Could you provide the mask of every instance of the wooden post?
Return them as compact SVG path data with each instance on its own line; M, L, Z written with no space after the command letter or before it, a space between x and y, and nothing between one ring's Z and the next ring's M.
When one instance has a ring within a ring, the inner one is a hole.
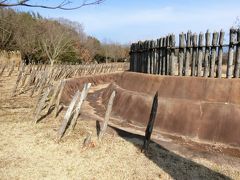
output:
M163 38L160 38L159 45L160 49L159 50L159 64L160 62L159 67L159 74L162 75L163 75Z
M150 41L147 41L147 73L149 73L150 75L151 71L151 61L150 48Z
M184 52L184 46L185 48L184 40L184 36L185 36L183 32L179 35L179 55L178 60L179 58L178 62L179 60L178 71L178 75L181 76L183 75L183 66Z
M237 42L236 57L236 61L234 75L235 78L239 78L240 68L240 29L238 29L237 32Z
M145 73L149 72L148 71L148 50L147 41L144 41L143 47L144 55L143 71Z
M22 62L22 64L20 68L16 83L15 84L13 90L11 94L13 94L11 96L13 97L14 96L20 81L23 73L24 71L25 66Z
M11 76L12 72L14 71L15 61L13 61L12 64L11 68L8 74L8 76Z
M162 44L163 42L162 47L162 75L165 75L166 73L166 45L167 41L165 37L164 36L163 40Z
M108 124L110 116L112 109L114 99L116 94L115 91L113 91L110 97L108 104L107 109L105 114L104 123L99 134L99 140L101 140L106 131Z
M59 142L62 137L63 136L65 132L67 127L71 120L71 118L73 111L74 108L80 94L79 89L75 94L70 104L64 117L64 119L60 128L57 135L57 142Z
M158 92L156 92L156 93L153 100L151 112L148 124L145 132L145 136L144 143L142 149L142 151L148 151L149 143L150 145L151 136L153 129L154 124L156 117L158 106Z
M78 117L80 113L81 109L82 106L87 96L89 90L91 86L91 83L86 83L88 84L84 84L84 87L81 93L80 99L76 107L74 116L71 122L70 127L71 128L69 128L71 132L75 127L77 120Z
M158 62L158 55L157 50L158 46L157 41L153 41L153 74L157 74Z
M40 114L43 108L48 96L52 89L52 86L49 86L47 90L44 94L39 102L39 104L37 104L37 106L35 114L34 122L37 123L39 119Z
M151 40L150 43L150 48L149 46L150 54L150 74L153 74L153 70L154 62L153 57L154 59L153 54L153 40Z
M196 33L194 33L192 37L192 44L193 48L192 59L192 65L191 72L191 76L195 76L196 74L196 65L197 51L197 39L198 37Z
M220 78L222 77L222 67L223 51L223 46L224 36L225 34L223 30L221 30L220 33L219 41L218 56L218 62L217 73L217 77Z
M174 50L175 46L175 42L176 43L175 39L175 35L173 33L170 37L170 44L171 48L170 52L171 50L170 61L170 75L172 75L172 77L175 73L175 48Z
M22 79L20 87L23 87L25 84L26 80L28 76L27 77L28 73L26 72L25 71L22 75L22 78L20 79Z
M197 71L197 75L198 77L202 76L202 67L203 53L203 44L204 46L203 41L203 35L204 37L203 33L200 33L199 35L198 50L198 60Z
M138 62L138 72L143 72L140 70L142 70L143 56L142 47L142 43L140 40L138 43L139 52L138 55L139 53Z
M2 76L6 67L7 67L6 64L4 64L1 70L0 75L1 76Z
M135 51L136 49L136 58L135 62L136 62L135 72L138 72L139 66L139 43L140 42L136 43L135 49L136 47ZM107 70L107 65L105 67Z
M161 45L161 38L157 40L157 49L158 47L157 51L158 55L157 56L157 67L158 65L157 70L157 74L161 74L161 53L160 55L161 49L160 51Z
M36 71L34 67L33 68L33 69L27 82L24 89L25 91L29 86L30 88L31 83L33 82L36 77Z
M208 77L209 73L209 64L210 48L211 43L210 45L211 42L210 39L210 34L208 29L205 35L206 43L205 53L204 62L204 77Z
M234 30L232 27L230 30L230 34L229 49L228 57L227 68L227 77L228 79L232 78L233 69L232 65L233 67L233 63L234 49Z
M56 99L60 91L61 85L63 80L61 80L55 88L51 99L47 107L47 112L49 112L51 108L54 103L54 102Z
M210 69L210 77L213 77L211 78L215 77L215 71L216 55L217 55L216 52L216 48L218 41L219 34L216 32L213 33L212 44L212 50L211 48L212 52L211 54Z
M56 103L55 106L55 116L56 118L58 114L60 107L59 109L60 102L62 95L66 82L65 78L64 80L62 80L59 93L57 97Z
M189 31L187 32L186 43L186 54L185 69L185 74L183 75L188 76L190 75L189 70L190 63L191 53L191 48L190 50L191 46L191 37L192 35L191 31Z
M133 53L133 42L130 47L130 71L133 71L133 58L134 60Z

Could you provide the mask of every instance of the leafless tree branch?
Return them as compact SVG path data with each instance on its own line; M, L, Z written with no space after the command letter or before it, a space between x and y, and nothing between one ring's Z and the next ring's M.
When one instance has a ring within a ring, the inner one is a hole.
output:
M50 6L42 4L33 4L32 5L31 0L19 0L15 2L11 2L8 0L0 0L0 7L12 7L17 6L34 7L50 9L54 9L69 10L74 10L79 9L85 6L95 5L100 4L106 0L90 0L92 1L87 0L83 0L80 5L72 6L74 7L68 6L74 2L67 0L63 0L59 2L60 3L54 6Z

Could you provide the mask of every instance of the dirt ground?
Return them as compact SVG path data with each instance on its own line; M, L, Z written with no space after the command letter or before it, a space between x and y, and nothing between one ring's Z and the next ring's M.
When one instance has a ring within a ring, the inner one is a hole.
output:
M240 160L235 158L235 161L221 161L221 163L210 159L206 155L191 153L191 155L183 154L177 151L172 151L168 150L156 143L151 143L148 154L141 153L142 138L137 135L129 134L120 130L108 129L108 133L104 138L101 143L97 140L96 131L96 121L85 115L80 116L78 123L74 132L65 136L59 144L55 140L57 131L60 126L64 113L63 111L56 119L50 115L37 124L33 124L33 118L32 111L37 97L30 98L28 94L24 94L11 98L10 94L16 80L16 73L12 77L0 76L0 179L240 179L240 167L238 163ZM92 132L92 141L88 147L83 147L83 142L86 137L88 132Z

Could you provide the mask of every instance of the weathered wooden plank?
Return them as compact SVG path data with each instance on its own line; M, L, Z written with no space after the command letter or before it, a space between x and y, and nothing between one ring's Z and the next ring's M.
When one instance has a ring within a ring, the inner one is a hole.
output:
M157 68L158 70L158 59L157 61L158 57L157 48L158 46L157 41L153 41L153 49L154 47L153 52L153 74L157 74L157 70L158 72Z
M0 75L1 77L3 75L5 68L6 70L7 65L5 64L4 64L1 70Z
M70 132L71 131L75 128L77 120L77 119L79 116L81 109L82 106L86 98L88 93L91 86L91 83L86 83L88 84L84 84L84 87L81 93L80 99L78 103L77 104L75 111L75 113L71 122L70 126L69 130L70 128Z
M219 43L218 54L218 58L217 77L220 78L222 77L222 67L223 51L223 44L225 32L222 30L220 32Z
M117 92L113 91L110 97L107 108L105 115L104 122L99 134L99 140L101 140L106 131L108 124L110 116L112 109L113 103L116 93Z
M171 53L169 48L170 46L170 36L169 34L166 38L166 48L165 46L166 50L166 73L164 74L169 75L170 73L170 53Z
M9 76L11 76L12 72L14 71L15 61L13 61L9 72L8 75Z
M162 46L162 75L165 75L166 73L166 47L167 41L165 37L164 36L162 43L163 43Z
M234 31L236 31L232 28L231 27L230 32L229 49L228 56L227 69L227 73L226 75L228 79L232 78L233 68L234 51Z
M216 52L216 46L218 45L218 41L219 35L216 31L215 33L214 31L212 41L212 46L211 50L212 50L211 56L210 67L210 77L213 77L211 78L215 77L215 66L217 53Z
M197 75L198 77L202 76L202 68L203 54L203 47L204 45L203 40L204 36L203 33L200 33L199 35L198 50L198 60L197 71Z
M198 46L197 41L197 39L198 37L196 33L194 33L192 37L192 44L193 48L192 53L192 61L191 72L191 76L195 76L196 74L196 65L197 51L197 44Z
M79 89L75 94L68 108L64 117L64 119L60 128L58 131L57 136L57 141L61 141L60 140L63 136L65 132L67 127L69 124L71 120L71 117L73 113L73 110L80 94Z
M189 70L190 65L191 51L191 38L192 34L191 31L189 31L187 32L186 41L186 57L185 66L184 70L185 68L185 72L184 74L185 76L189 76L190 75Z
M23 71L24 73L25 66L22 62L22 64L20 68L18 76L15 84L11 94L12 97L15 95L16 91L22 77Z
M170 57L170 75L174 75L175 73L175 48L174 50L175 46L175 42L176 43L175 39L175 35L173 33L170 37L170 48L171 46L170 54L171 52Z
M150 50L149 48L150 52L150 74L153 74L154 64L154 55L153 57L154 53L153 55L154 51L153 53L153 46L154 42L152 39L150 42Z
M65 78L64 80L61 81L61 84L59 93L56 100L55 107L55 111L54 115L56 118L58 114L60 107L59 109L60 102L62 95L66 82Z
M56 100L60 91L63 80L61 80L55 88L53 94L49 103L46 109L47 109L48 114L49 113L51 108L54 104L54 103Z
M180 33L182 34L179 34L179 55L178 60L179 64L178 69L178 75L181 76L183 75L183 68L184 52L184 48L185 46L184 41L184 37L185 37L184 33Z
M162 56L163 52L163 38L160 38L159 43L159 73L158 74L162 75L163 63L163 54Z
M235 65L234 76L235 78L239 78L240 68L240 29L238 29L237 32L237 41L236 56L236 61Z
M210 53L211 39L209 30L207 30L207 32L205 34L205 44L206 42L205 47L206 45L205 49L204 64L204 72L203 76L206 77L210 76L209 75L209 63Z
M34 121L36 124L39 120L40 116L40 114L44 106L48 96L52 89L52 86L49 86L39 102L36 103L38 103L37 106L35 113Z
M147 41L147 73L149 73L150 75L151 69L151 60L150 47L150 41Z

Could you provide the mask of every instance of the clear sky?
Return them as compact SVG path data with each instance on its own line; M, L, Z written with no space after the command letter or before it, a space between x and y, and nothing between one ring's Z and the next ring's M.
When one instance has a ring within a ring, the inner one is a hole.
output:
M80 22L84 27L85 32L90 35L97 37L101 41L105 40L123 43L130 43L138 40L155 39L168 34L169 33L173 33L177 34L181 32L187 32L187 30L191 30L193 32L204 32L208 29L212 32L216 30L218 31L221 29L228 31L229 28L234 25L235 21L238 16L240 17L240 0L105 0L104 4L93 6L88 6L74 11L52 10L36 8L18 8L19 10L30 11L38 11L43 17L56 18L61 17ZM48 0L36 1L40 2L48 3ZM52 3L57 0L51 0Z

